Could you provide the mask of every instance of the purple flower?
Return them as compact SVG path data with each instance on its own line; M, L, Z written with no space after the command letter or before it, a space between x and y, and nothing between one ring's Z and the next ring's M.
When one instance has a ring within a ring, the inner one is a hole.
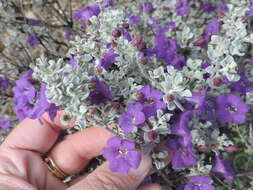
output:
M36 89L34 87L29 81L32 77L32 72L33 71L29 70L16 81L16 86L12 88L14 95L14 101L17 102L20 97L24 97L28 101L32 101L35 97L36 93Z
M145 115L147 118L152 116L156 115L156 111L160 109L162 109L162 110L166 108L166 104L162 101L163 95L163 93L162 92L147 85L138 91L138 94L140 94L141 98L137 101L140 102L143 104L143 111Z
M200 92L194 92L191 97L186 97L185 99L189 102L194 104L198 107L195 108L200 112L196 112L194 113L201 114L204 108L206 97L207 92L207 88L202 89Z
M91 18L93 16L98 16L100 14L100 10L99 6L95 5L87 5L89 6L85 6L76 10L73 14L73 18L77 20L87 20Z
M183 67L186 66L186 61L184 56L178 55L176 56L175 56L172 62L171 63L171 64L174 68L178 70L182 70Z
M247 92L252 91L251 88L251 86L252 82L246 77L245 70L242 70L237 73L240 75L240 80L236 82L229 82L229 87L233 90L240 93L244 93L245 94Z
M105 0L103 1L103 5L105 8L109 7L113 7L115 4L115 0Z
M226 12L228 11L228 7L225 3L221 3L216 6L217 10L223 11Z
M171 130L172 134L178 135L180 137L179 140L178 140L181 146L186 147L192 144L192 137L190 131L188 127L188 123L190 120L191 115L192 117L192 113L191 111L187 111L181 114L179 122L173 125L172 124Z
M177 168L190 167L196 164L197 163L196 159L196 155L195 154L192 150L192 145L188 145L187 147L181 147L177 140L169 140L166 144L168 148L169 148L173 151L172 166L174 169Z
M70 40L71 39L71 35L72 35L71 31L67 30L65 30L65 38L66 40Z
M246 14L247 17L253 18L253 5L252 7L251 5L250 10L247 11Z
M166 63L170 64L174 59L176 55L176 52L178 48L178 46L175 39L169 38L167 38L162 29L159 29L156 34L155 39L155 48L156 58L161 59L162 59L167 62Z
M12 120L8 119L1 118L0 121L0 128L5 129L10 128L12 126L11 121Z
M225 123L228 122L243 123L245 122L246 114L248 111L248 107L240 98L240 97L233 94L228 94L225 96L218 96L216 100L217 106L217 112L216 112L218 120Z
M250 4L251 4L250 8L251 9L246 12L246 16L252 18L253 16L253 1L251 0L250 0Z
M138 16L131 14L126 14L126 18L130 19L129 20L129 22L127 23L132 24L139 24L141 20L142 19Z
M211 178L208 176L192 176L189 181L184 187L183 190L215 190L215 187L212 185L210 184L213 182Z
M129 32L125 31L127 32L124 32L124 37L127 41L128 39L128 42L132 41L132 38Z
M31 18L27 18L26 21L28 24L33 25L41 25L44 23L40 20Z
M143 106L141 103L137 102L136 104L128 104L127 109L127 111L119 116L119 123L121 127L125 134L126 133L130 133L133 129L134 126L140 125L144 123L145 121L145 116L143 112Z
M101 66L105 69L107 70L108 69L116 62L116 57L118 56L114 51L114 49L109 49L109 50L102 58L100 62Z
M155 10L154 9L152 2L146 2L142 4L141 7L142 10L147 13L151 13Z
M206 60L201 66L204 70L206 68L212 65L211 64L210 62Z
M78 64L77 65L77 60L75 56L71 58L70 58L69 62L72 67L75 68L76 68Z
M211 36L214 35L218 34L220 29L220 26L217 18L213 18L210 22L206 27L203 34L202 35L206 42L209 42L211 40Z
M215 10L216 8L216 6L212 5L214 4L208 3L201 1L200 4L200 8L203 10L205 10L203 11L209 13Z
M94 90L90 93L89 97L91 104L96 104L96 105L100 104L104 102L108 99L112 99L113 98L112 93L108 87L104 82L100 80L96 77L93 81L92 83Z
M182 16L186 15L190 13L190 6L187 0L183 0L185 1L178 1L175 6L177 14L181 16Z
M8 78L2 77L0 77L0 88L4 88L8 86L9 86L10 82Z
M228 183L232 183L233 179L233 175L231 166L227 162L223 160L218 156L215 157L215 158L211 172L216 173L222 174Z
M171 30L176 29L176 23L171 21L166 22L164 23L166 31L167 30Z
M131 141L122 139L117 136L113 136L115 137L110 138L107 143L107 147L103 149L101 151L103 155L109 162L109 167L111 171L120 173L121 174L127 174L131 168L136 169L139 167L141 160L141 154L135 148L135 143Z
M21 120L25 119L27 117L31 119L36 119L46 112L49 112L49 115L52 120L55 115L56 115L57 107L53 104L49 103L46 97L46 84L41 84L40 87L40 91L37 91L33 85L38 85L38 81L33 80L32 77L32 71L28 71L23 75L16 81L16 85L13 89L14 96L13 101L16 102L16 106L13 108L16 113L17 117Z
M34 35L29 35L27 39L27 43L32 47L36 46L36 45L40 44L40 42L38 38Z

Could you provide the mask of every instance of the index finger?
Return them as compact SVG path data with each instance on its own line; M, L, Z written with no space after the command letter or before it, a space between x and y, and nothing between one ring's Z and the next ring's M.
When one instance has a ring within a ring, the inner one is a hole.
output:
M1 146L1 148L7 148L22 149L37 152L42 154L48 152L54 144L56 142L57 138L58 137L61 130L64 130L73 126L74 126L74 120L71 120L69 124L66 126L62 125L60 121L63 116L65 115L64 111L59 111L61 112L58 112L53 122L50 120L47 114L44 115L39 119L34 120L30 119L25 119L20 123L17 126L9 135L5 140Z

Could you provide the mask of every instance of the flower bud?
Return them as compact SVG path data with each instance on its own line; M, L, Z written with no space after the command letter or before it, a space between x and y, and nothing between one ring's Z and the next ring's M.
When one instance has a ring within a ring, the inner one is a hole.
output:
M224 147L224 150L231 153L234 152L238 151L240 149L237 147L232 145L230 146Z
M147 47L147 46L146 42L142 42L138 44L137 43L137 48L141 51L145 50Z
M97 109L95 108L89 108L88 111L89 114L92 115L96 113L97 111Z
M158 137L158 135L156 131L149 131L148 134L148 138L151 140L156 140Z
M167 98L168 101L171 102L175 100L173 99L175 99L173 95L168 95Z
M142 62L140 63L144 65L148 63L148 59L146 57L142 57L144 58L141 58L140 62Z
M193 46L203 46L205 43L205 39L203 38L201 38L199 39L194 42L193 41Z
M208 147L204 145L200 145L196 148L200 151L207 151L208 149Z
M134 46L136 46L142 42L143 38L140 36L137 37L133 40L132 40L131 44Z
M124 29L129 29L129 24L127 23L123 23L123 25L122 25Z
M218 147L217 146L216 144L211 144L211 149L214 150Z
M112 36L115 38L119 38L121 35L121 31L118 29L116 29L112 31Z
M223 82L221 78L220 77L216 77L214 78L213 79L213 84L216 86L220 86L222 83Z
M85 20L84 23L87 27L88 26L92 25L92 22L89 20Z
M114 41L112 41L111 46L114 47L112 48L117 47L117 43Z

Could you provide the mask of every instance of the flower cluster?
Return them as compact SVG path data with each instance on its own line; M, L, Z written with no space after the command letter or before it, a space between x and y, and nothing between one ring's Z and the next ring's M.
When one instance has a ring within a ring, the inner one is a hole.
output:
M38 86L36 86L37 81L32 78L32 70L28 71L23 75L16 81L16 85L13 89L14 96L13 100L16 104L17 105L13 108L16 113L17 117L21 120L25 119L26 118L36 119L43 115L47 111L52 121L56 115L57 109L58 108L54 105L56 104L49 103L47 99L45 94L46 90L46 86L45 84L41 84L39 88L41 89L37 90Z
M100 152L109 162L109 166L112 171L126 174L132 169L138 168L141 161L141 151L152 156L154 165L158 170L167 169L176 173L183 171L188 180L181 181L176 184L179 189L190 190L213 190L215 181L210 178L216 174L225 179L227 183L232 184L234 178L231 165L225 160L230 160L229 152L238 150L232 138L235 129L245 126L251 126L253 98L252 84L253 76L250 49L253 40L252 29L248 24L252 15L252 1L243 0L236 2L210 1L170 0L124 1L104 0L84 6L73 12L74 22L80 32L74 34L69 31L65 31L65 37L69 40L74 35L75 39L69 41L71 45L66 56L56 60L48 60L43 57L38 59L32 71L28 71L16 81L16 85L13 89L15 105L14 110L20 119L27 117L34 119L39 117L46 112L53 118L58 108L65 110L68 115L76 118L76 125L81 129L96 125L111 131L115 136L108 140L107 146ZM38 45L41 41L35 36L29 36L28 43L32 46ZM168 151L158 149L162 144L172 152L171 165L164 161L170 155ZM42 24L29 20L36 25Z

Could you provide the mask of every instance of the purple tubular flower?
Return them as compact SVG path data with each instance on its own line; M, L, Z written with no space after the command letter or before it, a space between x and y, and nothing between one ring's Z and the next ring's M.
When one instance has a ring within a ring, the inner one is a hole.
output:
M155 37L155 44L156 58L165 60L168 64L172 62L176 54L176 49L177 51L178 46L175 39L169 38L168 39L162 30L158 30Z
M253 1L251 0L250 1L250 5L251 3L250 10L247 11L246 14L247 17L253 18Z
M27 43L32 47L33 47L40 44L40 42L38 38L34 35L29 35L27 39Z
M100 10L99 6L95 5L87 5L89 6L85 6L76 10L73 14L73 18L77 20L88 20L93 16L98 16L100 14Z
M29 101L32 101L35 97L36 93L36 89L34 87L29 81L32 77L32 72L33 71L29 70L16 81L16 86L12 88L14 95L14 99L12 99L16 102L21 97L23 97Z
M187 111L181 114L179 122L173 125L172 124L171 130L172 134L178 135L180 137L178 141L179 142L181 146L186 147L192 144L192 137L190 131L188 127L188 123L190 119L191 115L192 117L192 113L191 111Z
M130 133L133 129L134 126L136 126L140 125L144 123L146 118L143 112L143 106L141 103L137 102L136 104L128 104L127 111L119 116L119 123L121 127L125 134L126 133Z
M218 156L215 157L215 158L211 172L216 173L222 174L228 183L232 183L233 179L233 175L231 166L227 162L223 160Z
M142 19L138 16L130 14L126 14L126 18L130 19L129 20L129 22L127 22L131 25L132 24L139 24L141 20Z
M220 29L220 26L217 18L213 18L210 22L206 27L204 33L202 35L206 42L206 43L210 41L211 40L211 36L214 35L218 34Z
M129 32L125 31L127 32L124 32L124 37L127 41L128 39L128 42L131 42L132 40L132 38Z
M11 125L11 120L9 119L1 118L0 121L0 128L5 129L11 128L12 124Z
M96 77L93 81L95 87L93 91L90 93L89 97L91 104L96 104L96 105L100 104L104 102L108 99L112 100L111 99L113 98L112 93L108 87L104 82L100 80Z
M191 176L189 182L184 186L183 190L215 190L215 187L212 185L210 184L213 182L211 178L208 176Z
M187 0L183 0L185 1L178 1L175 6L177 14L181 16L184 16L190 13L190 6Z
M211 64L210 62L206 60L201 66L204 70L206 68L212 65Z
M155 10L153 6L152 2L146 2L141 5L142 10L146 13L151 13Z
M65 38L66 40L70 40L71 39L71 35L72 35L71 31L67 30L65 30Z
M250 11L249 9L246 13L246 16L250 18L253 18L253 6L251 6Z
M182 70L183 67L186 66L186 61L184 56L178 55L173 59L173 62L172 60L171 64L174 68L178 70Z
M103 3L103 5L105 8L112 7L115 5L115 0L104 0Z
M44 23L40 20L31 18L27 18L26 21L28 24L33 25L41 25Z
M77 65L77 60L75 56L71 58L70 58L69 62L72 67L75 68L76 68L78 64Z
M173 151L172 166L175 170L177 168L190 167L196 164L197 162L196 158L196 154L192 151L192 145L185 147L180 146L180 145L177 140L169 140L166 144L168 148L169 148Z
M166 108L166 104L162 101L163 95L163 93L162 92L147 85L138 91L138 94L142 95L141 96L141 98L137 101L142 103L144 107L143 106L143 111L146 117L148 118L152 116L156 115L156 111L160 109L164 110Z
M216 6L212 5L214 4L208 3L201 1L200 3L200 7L203 11L208 13L213 12L216 8Z
M35 88L32 83L38 82L32 79L32 71L28 71L16 81L16 85L13 89L14 96L13 101L16 102L16 106L13 108L16 113L17 117L21 120L25 119L27 117L31 119L36 119L43 115L45 112L49 112L49 115L52 120L55 115L56 115L57 107L53 104L49 103L46 97L46 84L41 84L40 87L40 91L37 92Z
M196 105L197 106L196 109L198 109L194 111L197 111L194 113L200 114L204 111L203 108L204 110L205 100L206 100L207 88L202 89L200 92L196 93L193 93L192 97L186 97L185 99L189 102Z
M167 30L171 30L176 29L176 23L175 22L167 21L169 22L165 22L165 29Z
M217 106L217 110L216 112L218 120L225 123L228 122L243 123L245 122L246 114L248 111L248 107L240 98L240 97L233 94L228 94L225 96L218 96L216 100Z
M108 69L116 62L116 57L118 56L114 51L114 49L109 49L109 50L103 57L100 62L101 66L105 69L107 70Z
M247 92L248 92L252 91L251 86L252 82L246 77L245 70L242 70L237 73L240 75L240 80L236 82L228 82L230 83L229 87L233 90L237 92L245 94Z
M224 3L220 3L222 4L218 4L216 7L216 9L221 11L228 12L228 6Z
M115 137L110 138L107 143L107 147L103 149L101 151L103 155L109 162L109 167L112 172L117 172L124 175L128 173L129 172L131 168L136 169L139 167L141 160L141 154L135 148L135 143L131 141L122 139L117 136L113 136Z
M10 82L8 78L2 77L0 77L0 88L4 88L8 86L9 86Z

